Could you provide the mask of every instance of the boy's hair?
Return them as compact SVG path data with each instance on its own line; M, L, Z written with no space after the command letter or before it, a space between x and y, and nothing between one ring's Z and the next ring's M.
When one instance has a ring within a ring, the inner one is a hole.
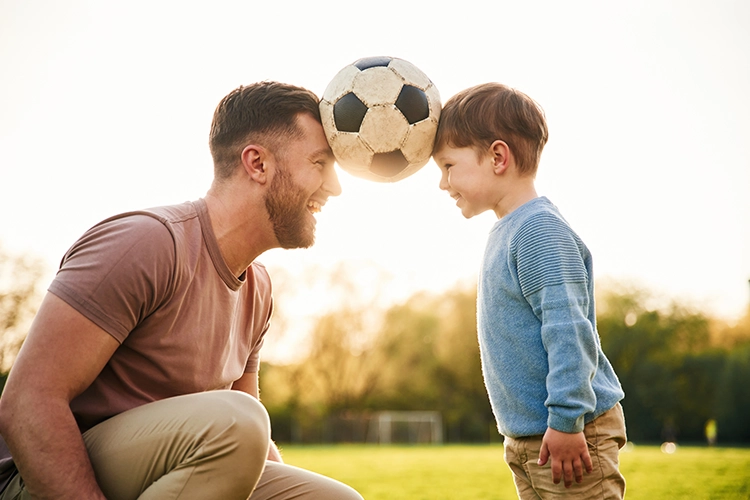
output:
M277 82L264 81L247 86L240 86L224 97L215 110L210 131L209 144L214 163L214 177L220 180L229 178L234 172L243 149L249 142L254 141L273 149L281 148L281 141L301 137L302 132L297 123L297 116L301 113L309 113L320 123L319 98L312 92L303 88ZM278 155L282 151L272 151Z
M457 147L472 147L482 154L496 140L501 140L507 143L514 156L517 169L521 175L535 175L542 151L548 139L548 130L543 109L537 103L524 93L499 83L486 83L469 88L458 93L445 103L440 118L435 142L434 153L446 145Z

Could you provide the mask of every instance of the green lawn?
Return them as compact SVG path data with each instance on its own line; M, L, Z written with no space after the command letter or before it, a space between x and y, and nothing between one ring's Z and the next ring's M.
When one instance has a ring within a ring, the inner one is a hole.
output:
M462 499L473 500L516 499L512 478L502 458L502 445L472 446L468 445L422 446L341 445L337 446L282 446L282 452L287 463L312 470L333 477L353 486L368 500L416 500ZM693 499L750 499L750 448L733 448L679 447L674 454L663 454L657 446L636 446L621 454L621 469L627 480L627 500Z

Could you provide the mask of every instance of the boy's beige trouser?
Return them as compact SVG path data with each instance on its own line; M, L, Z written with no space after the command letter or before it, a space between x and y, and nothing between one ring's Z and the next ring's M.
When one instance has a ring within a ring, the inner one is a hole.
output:
M578 499L623 499L625 491L625 480L619 470L619 450L626 444L626 430L622 406L618 403L614 407L584 426L584 433L594 469L590 474L584 471L583 482L579 484L574 481L570 488L565 488L562 480L558 485L553 483L550 458L545 466L537 466L543 435L514 439L506 437L504 442L505 452L505 460L512 471L518 495L521 500Z
M99 485L109 500L159 500L180 499L221 500L310 499L361 499L360 495L346 485L320 475L287 465L266 461L270 439L269 418L263 406L253 397L237 391L214 391L176 397L144 405L115 416L87 431L83 436ZM0 496L0 500L25 500L31 498L20 476L16 476Z

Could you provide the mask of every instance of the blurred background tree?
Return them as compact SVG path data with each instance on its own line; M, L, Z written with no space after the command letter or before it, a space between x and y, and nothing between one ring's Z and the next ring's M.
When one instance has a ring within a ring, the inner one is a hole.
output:
M31 256L12 254L0 246L0 390L4 385L7 374L14 361L41 300L41 280L47 270L41 260Z
M319 315L310 329L310 345L298 363L266 365L260 382L273 419L282 417L286 423L277 433L278 440L336 439L330 429L306 435L299 423L295 437L290 430L296 421L324 428L342 414L369 415L378 410L436 410L442 414L446 441L490 441L498 438L481 375L475 323L475 287L471 285L436 294L420 292L381 311L363 300L354 308L351 295L346 306ZM750 411L750 313L731 325L692 307L651 295L646 289L606 282L598 295L598 328L604 350L614 366L627 394L623 402L630 439L642 442L660 442L664 440L705 441L705 423L712 418L718 422L719 442L750 442L750 425L746 417ZM363 318L374 313L379 319L375 327ZM357 293L357 288L348 288L348 293Z
M283 442L318 442L366 440L368 420L381 411L438 411L442 417L444 439L449 442L487 442L499 439L482 379L476 330L475 286L472 282L440 293L419 292L399 301L386 302L388 278L374 265L344 263L327 273L315 268L296 275L284 270L273 270L276 310L266 344L283 343L282 356L261 365L261 395L273 421L274 439ZM705 425L711 419L717 423L719 443L750 443L750 307L743 317L732 323L712 317L694 306L668 301L642 288L614 283L597 284L598 329L604 350L620 378L627 397L623 402L630 439L636 442L705 441ZM47 270L37 258L9 253L0 247L0 374L7 374L42 298L41 280ZM301 309L308 311L306 322L294 322L290 312ZM313 294L328 297L327 306L310 299Z

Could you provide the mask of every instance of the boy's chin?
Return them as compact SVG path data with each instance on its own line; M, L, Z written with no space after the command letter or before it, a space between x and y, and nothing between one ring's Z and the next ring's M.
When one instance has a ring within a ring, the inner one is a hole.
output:
M481 214L483 211L478 211L474 210L469 207L463 207L462 209L461 207L461 212L462 216L466 219L470 219L476 216Z

